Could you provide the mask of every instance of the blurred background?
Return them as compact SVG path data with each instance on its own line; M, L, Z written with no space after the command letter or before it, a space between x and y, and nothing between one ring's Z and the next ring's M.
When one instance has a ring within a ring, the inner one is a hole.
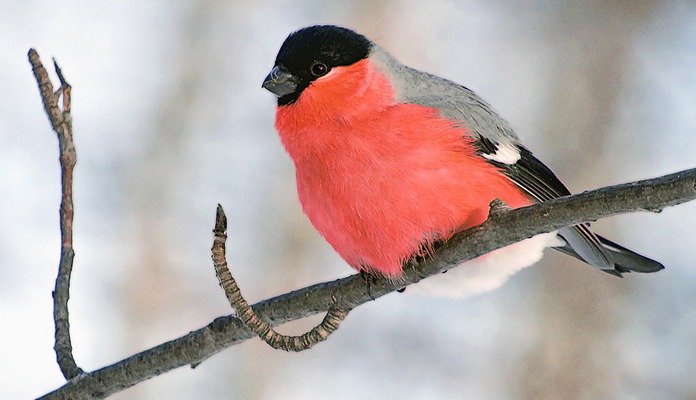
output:
M73 119L79 161L75 176L75 261L70 306L74 351L78 365L90 371L194 330L231 311L214 277L209 255L215 206L223 203L230 221L229 262L249 301L256 301L314 283L353 273L318 235L301 212L296 196L293 167L273 130L275 98L260 87L284 38L292 31L311 24L332 23L354 28L381 44L405 64L455 80L477 91L510 121L526 144L576 192L696 167L696 6L693 2L629 0L615 1L481 1L215 1L0 1L0 80L5 94L0 97L0 273L0 398L34 398L64 384L53 354L52 290L59 256L59 170L56 139L45 116L26 54L34 46L47 66L55 56L73 88ZM221 352L195 369L181 368L115 395L115 399L351 399L355 398L600 399L696 399L696 202L661 212L619 216L594 224L601 233L668 266L663 273L616 279L551 251L540 264L516 275L502 289L460 301L393 294L355 310L331 339L308 352L287 355L253 340ZM295 334L317 320L283 328Z

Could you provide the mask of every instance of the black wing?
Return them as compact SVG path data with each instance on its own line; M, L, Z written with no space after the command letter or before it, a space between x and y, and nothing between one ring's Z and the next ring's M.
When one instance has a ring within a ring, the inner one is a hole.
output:
M606 272L619 276L624 272L634 270L638 272L654 272L664 268L660 263L644 257L595 234L590 229L587 223L559 230L559 235L566 241L567 245L558 249ZM519 158L516 162L508 164L497 160L495 156L500 146L491 140L479 135L474 142L480 152L491 164L496 166L510 179L533 198L540 202L546 201L571 194L553 172L540 161L526 148L517 144L512 144L519 152Z

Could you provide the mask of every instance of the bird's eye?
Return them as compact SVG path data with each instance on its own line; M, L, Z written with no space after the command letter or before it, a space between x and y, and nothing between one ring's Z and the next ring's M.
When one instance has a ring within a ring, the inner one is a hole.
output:
M326 64L319 62L315 62L311 67L311 73L316 77L320 77L326 75L329 71L329 69Z

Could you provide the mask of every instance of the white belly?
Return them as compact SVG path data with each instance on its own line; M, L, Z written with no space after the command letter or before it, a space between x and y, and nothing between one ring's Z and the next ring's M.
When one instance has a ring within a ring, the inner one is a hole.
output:
M558 237L556 231L551 233L541 234L465 262L443 274L432 276L408 287L405 293L443 297L460 298L489 291L498 288L507 281L509 277L524 268L532 265L541 259L544 249L564 245L564 241Z

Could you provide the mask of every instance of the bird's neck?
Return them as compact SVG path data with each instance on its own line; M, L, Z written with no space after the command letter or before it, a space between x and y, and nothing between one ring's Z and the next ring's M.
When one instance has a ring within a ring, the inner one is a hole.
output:
M278 107L276 115L276 128L285 147L296 162L301 158L312 157L330 150L345 139L337 136L352 131L354 127L363 124L394 103L394 92L387 78L367 58L354 65L334 68L328 75L315 81L305 89L296 102L288 105Z

